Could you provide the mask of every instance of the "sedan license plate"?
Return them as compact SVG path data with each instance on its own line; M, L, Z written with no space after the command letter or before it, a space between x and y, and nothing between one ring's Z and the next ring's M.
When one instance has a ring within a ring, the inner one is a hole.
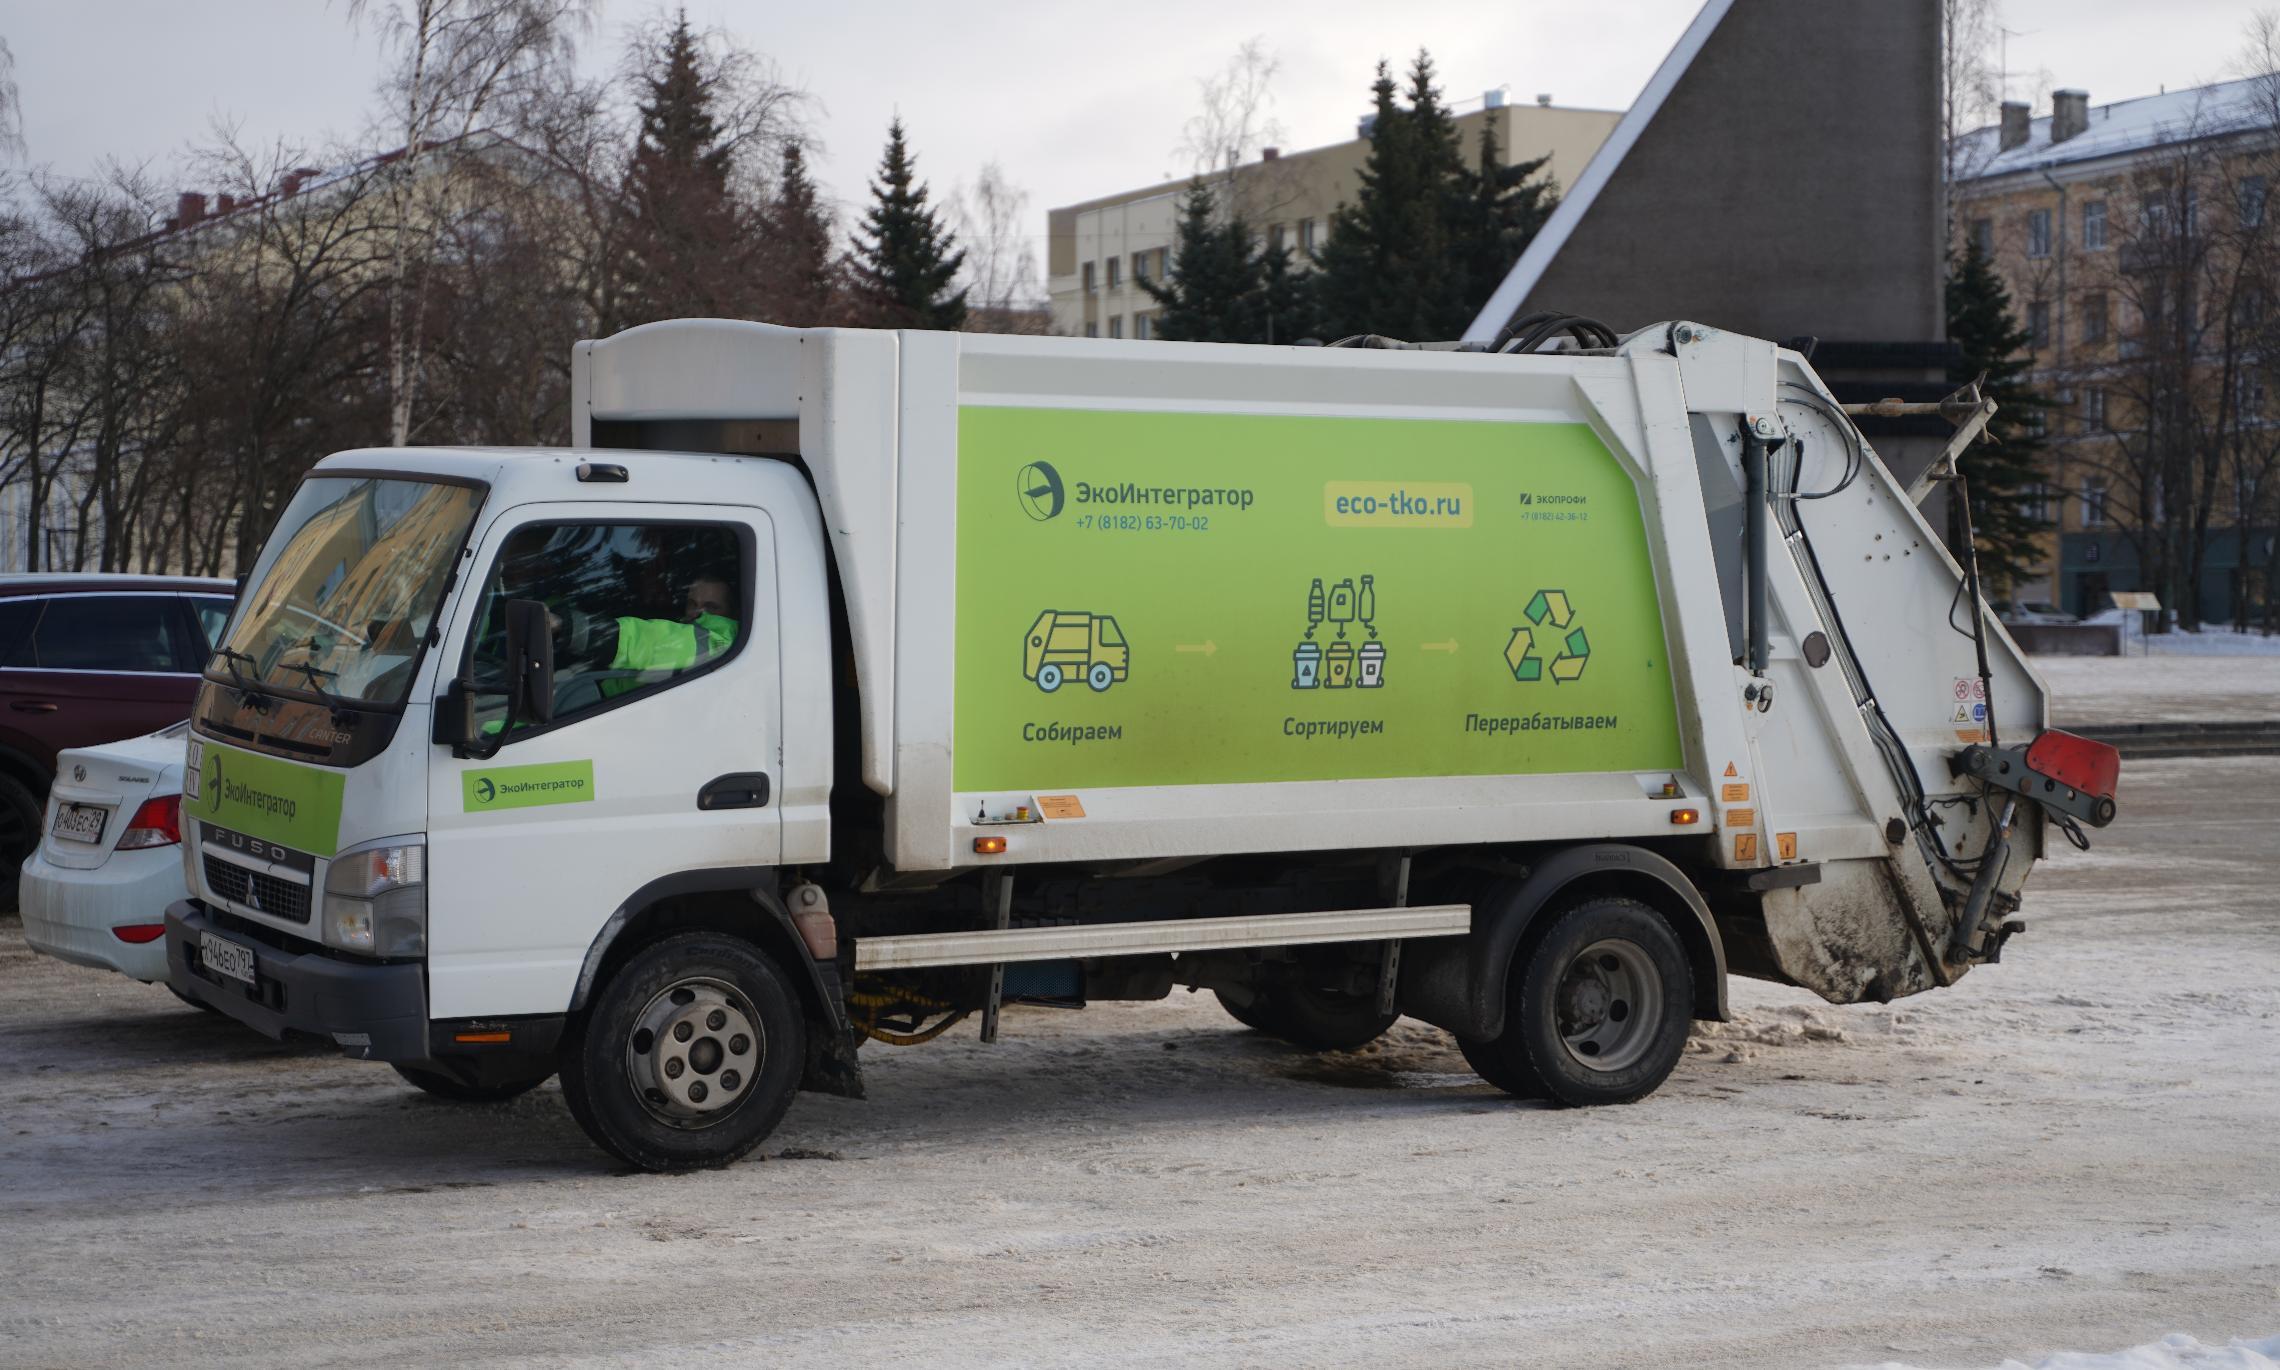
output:
M252 948L229 940L210 932L202 932L200 947L201 959L207 970L250 986L256 985L255 954Z
M98 805L65 803L58 806L51 830L54 836L73 841L92 844L100 841L108 816L108 809Z

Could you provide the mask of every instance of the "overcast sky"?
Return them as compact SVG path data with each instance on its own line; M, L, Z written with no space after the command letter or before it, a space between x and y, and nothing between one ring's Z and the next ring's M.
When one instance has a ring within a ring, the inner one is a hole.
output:
M851 0L819 6L772 0L689 0L692 22L722 27L773 58L813 96L821 178L843 205L859 205L892 113L907 120L924 176L943 194L994 158L1030 196L1034 233L1043 236L1044 209L1190 172L1176 151L1198 87L1247 37L1260 36L1282 61L1275 112L1291 149L1351 138L1378 57L1404 61L1421 45L1433 51L1452 101L1477 102L1485 88L1506 86L1515 102L1550 93L1559 104L1626 108L1697 9L1697 0L1309 0L1305 5L1163 0L1093 6L1058 0ZM14 50L30 161L66 174L89 174L108 156L165 169L216 116L235 121L252 142L353 137L363 125L380 61L375 35L351 29L340 0L11 0L0 8L0 34ZM2252 4L2207 0L2005 0L2014 96L2031 97L2052 85L2086 87L2095 103L2229 77ZM627 25L657 10L635 0L604 0L602 23L587 45L593 66L611 61Z

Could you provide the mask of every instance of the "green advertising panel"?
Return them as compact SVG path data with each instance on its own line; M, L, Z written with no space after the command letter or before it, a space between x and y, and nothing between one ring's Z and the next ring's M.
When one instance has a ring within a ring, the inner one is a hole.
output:
M469 770L462 774L463 811L471 813L569 803L591 802L595 797L593 765L589 760Z
M1156 413L966 407L959 418L955 786L964 791L1667 769L1681 761L1668 659L1638 500L1629 476L1586 425Z
M193 774L186 779L181 809L186 816L209 821L227 829L321 857L332 857L337 849L344 774L264 756L203 739L194 740Z

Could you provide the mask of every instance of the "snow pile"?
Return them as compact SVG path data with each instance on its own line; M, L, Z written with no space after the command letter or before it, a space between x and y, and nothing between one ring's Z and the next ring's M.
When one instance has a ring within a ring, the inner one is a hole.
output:
M2156 1342L2112 1353L2056 1352L2031 1366L2017 1360L2004 1360L1996 1370L2280 1370L2280 1335L2255 1341L2237 1339L2221 1347L2205 1345L2186 1333L2173 1333ZM1884 1362L1874 1370L1914 1370L1897 1362Z

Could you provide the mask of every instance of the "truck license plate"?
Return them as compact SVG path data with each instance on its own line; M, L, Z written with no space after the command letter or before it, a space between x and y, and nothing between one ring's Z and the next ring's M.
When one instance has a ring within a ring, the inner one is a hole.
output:
M95 843L100 841L108 815L108 809L97 805L66 803L58 806L51 831L56 837L83 843Z
M200 956L206 968L222 976L239 981L249 986L256 985L255 954L252 948L229 940L210 932L201 932Z

